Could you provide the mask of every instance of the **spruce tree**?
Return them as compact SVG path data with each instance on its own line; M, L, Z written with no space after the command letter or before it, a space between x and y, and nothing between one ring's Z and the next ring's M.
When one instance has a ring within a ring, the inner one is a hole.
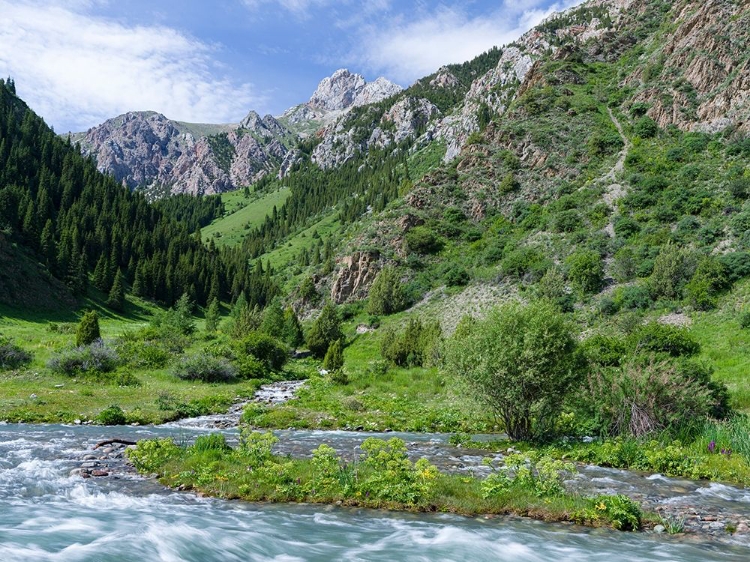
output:
M106 302L106 306L117 311L121 311L124 309L125 299L125 293L123 277L121 271L118 269L114 277L114 280Z
M89 311L84 314L77 328L76 335L76 345L79 346L88 345L100 338L100 330L98 318L96 311Z
M214 333L218 328L220 317L219 301L215 297L211 302L206 312L205 317L205 331L208 333Z
M260 327L260 331L278 339L284 339L284 313L279 299L275 297L263 312L262 321Z
M56 252L56 247L54 237L54 230L52 222L49 218L46 222L41 234L40 247L41 252L45 259L46 264L50 269L54 268Z
M324 370L332 371L336 371L342 368L344 364L343 351L343 344L341 338L332 343L327 350L323 363Z
M341 320L335 306L329 301L324 307L318 317L314 322L307 337L307 343L310 350L315 357L323 358L332 342L342 339L343 335L341 331Z
M304 336L300 322L297 315L292 307L289 307L284 310L284 331L283 340L289 345L294 348L301 346L304 342Z

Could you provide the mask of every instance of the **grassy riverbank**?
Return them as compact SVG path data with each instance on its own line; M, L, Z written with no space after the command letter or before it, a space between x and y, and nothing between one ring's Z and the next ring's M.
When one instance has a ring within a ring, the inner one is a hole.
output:
M119 357L115 371L107 373L59 373L50 368L50 360L68 352L75 347L75 333L79 315L69 311L39 313L0 306L0 337L5 336L31 357L28 363L0 372L0 421L35 423L64 423L96 421L103 410L115 405L124 411L126 423L161 423L180 418L224 412L236 399L250 399L265 379L238 380L227 383L211 383L180 379L172 371L181 358L200 352L217 341L219 337L204 334L202 318L193 317L195 332L188 337L147 339L133 336L149 329L149 325L162 310L150 303L129 297L124 312L115 313L105 308L100 299L90 299L85 306L99 313L101 333L106 345ZM276 378L299 378L307 375L299 372L301 365L293 365L286 373L277 373Z
M535 457L528 463L520 457L508 460L509 470L499 469L484 481L473 477L442 474L424 459L413 463L407 458L405 443L398 439L382 440L370 438L361 443L362 455L352 462L343 461L330 446L322 445L314 451L312 459L294 459L272 455L272 447L276 438L272 434L244 431L239 445L234 448L228 446L221 434L200 436L192 446L179 446L169 439L141 441L128 456L140 472L157 473L164 484L174 488L190 490L217 497L262 502L332 503L341 505L423 512L443 512L467 515L490 514L515 514L548 521L567 521L596 526L607 526L623 530L637 530L641 525L642 514L637 504L623 496L582 497L565 492L562 485L563 476L575 469L571 465L545 457Z
M691 435L687 435L681 440L670 434L659 435L640 439L624 437L587 442L572 440L541 446L525 443L512 443L512 450L521 450L526 454L548 456L552 458L594 465L652 473L659 473L667 476L697 480L701 479L750 486L750 419L745 416L737 416L725 422L708 421ZM507 441L473 441L469 435L453 435L451 442L467 447L485 450L489 452L506 452L511 444Z

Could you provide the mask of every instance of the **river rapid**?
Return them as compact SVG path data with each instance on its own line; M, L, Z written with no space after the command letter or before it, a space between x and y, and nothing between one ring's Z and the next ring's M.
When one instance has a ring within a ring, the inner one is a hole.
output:
M171 491L150 480L114 467L109 476L84 479L74 471L100 452L91 450L101 440L116 438L135 440L168 435L187 442L206 429L191 427L112 427L0 424L0 562L82 561L332 561L336 560L431 561L566 561L597 560L640 561L649 560L686 562L712 560L750 560L750 545L682 539L645 533L624 533L566 525L553 525L517 518L469 518L447 515L406 514L325 506L263 505L204 498L188 493ZM281 447L300 454L325 441L346 453L366 436L344 432L286 432L279 432ZM445 451L441 457L453 459L453 470L468 470L473 455L457 455L441 436L402 435L415 451ZM605 486L622 479L614 473L585 475L590 479L607 479Z

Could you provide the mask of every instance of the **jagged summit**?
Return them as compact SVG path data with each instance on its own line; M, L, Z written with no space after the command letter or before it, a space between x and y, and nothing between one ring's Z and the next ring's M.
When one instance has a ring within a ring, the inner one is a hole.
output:
M331 122L352 108L375 103L397 94L402 91L402 87L382 77L368 83L363 76L345 69L339 69L330 76L322 79L309 101L289 109L279 118L282 122L302 135L309 133L323 125Z
M332 75L323 79L319 84L308 103L311 108L324 111L341 111L346 109L376 102L396 94L403 89L399 86L382 77L368 83L361 74L352 74L348 69L339 69Z

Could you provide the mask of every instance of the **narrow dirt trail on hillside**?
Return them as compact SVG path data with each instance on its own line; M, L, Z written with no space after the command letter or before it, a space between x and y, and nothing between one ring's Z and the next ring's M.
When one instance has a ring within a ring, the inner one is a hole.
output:
M605 191L603 195L603 199L608 206L613 207L618 200L625 195L626 189L623 185L617 182L618 175L622 173L627 155L632 145L626 136L620 123L610 108L607 108L609 116L623 141L624 146L620 153L617 161L610 171L599 180L606 184ZM613 219L611 218L604 230L613 238L615 237Z
M624 169L625 160L632 145L625 135L622 127L620 123L613 113L611 108L607 108L609 116L623 141L624 145L620 153L617 161L611 170L600 179L604 182L612 182L606 187L606 191L603 197L606 203L611 206L615 202L624 195L625 189L621 184L617 183L617 177Z

